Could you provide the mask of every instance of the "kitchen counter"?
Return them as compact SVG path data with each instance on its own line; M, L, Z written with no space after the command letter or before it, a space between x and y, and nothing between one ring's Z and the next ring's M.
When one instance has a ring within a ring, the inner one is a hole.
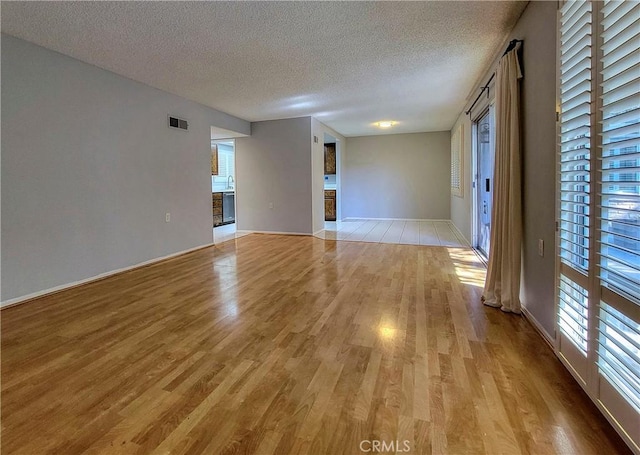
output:
M233 188L229 189L224 186L226 185L221 185L219 186L215 185L214 187L213 185L212 193L220 192L222 193L231 192L235 192L235 189Z

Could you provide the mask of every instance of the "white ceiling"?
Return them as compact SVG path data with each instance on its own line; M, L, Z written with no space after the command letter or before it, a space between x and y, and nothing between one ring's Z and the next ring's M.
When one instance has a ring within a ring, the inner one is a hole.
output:
M527 3L510 1L433 1L429 2L2 2L2 31L114 72L250 121L307 116L313 116L345 136L449 130L463 107L471 89L493 58ZM380 130L372 124L381 120L393 120L399 123L390 130Z

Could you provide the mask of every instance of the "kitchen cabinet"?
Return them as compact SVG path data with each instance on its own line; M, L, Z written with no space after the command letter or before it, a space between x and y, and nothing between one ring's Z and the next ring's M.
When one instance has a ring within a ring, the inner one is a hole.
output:
M223 198L222 200L223 192L212 193L212 198L213 220L213 225L214 227L222 225L223 221Z
M225 191L223 192L216 192L212 193L212 202L213 224L214 227L235 223L235 195L233 191Z
M211 174L214 175L219 175L218 156L218 145L216 144L212 144L211 147Z
M336 144L334 143L324 144L325 151L324 156L324 175L336 175Z
M324 190L325 196L325 221L336 221L337 216L336 201L336 190Z

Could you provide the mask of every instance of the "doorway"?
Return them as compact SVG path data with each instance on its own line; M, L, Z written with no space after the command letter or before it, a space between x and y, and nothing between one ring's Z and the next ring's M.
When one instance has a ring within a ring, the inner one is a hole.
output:
M213 242L217 244L236 237L235 211L235 190L236 186L235 177L235 139L212 139L211 143L212 155L212 175L211 184L212 188Z
M488 258L490 247L491 217L493 197L495 142L494 109L492 104L476 121L474 126L475 136L475 154L476 178L474 186L475 190L475 225L476 241L474 246L484 257Z
M323 133L324 143L324 177L324 228L334 228L341 218L340 201L340 150L341 144L339 140L328 133Z

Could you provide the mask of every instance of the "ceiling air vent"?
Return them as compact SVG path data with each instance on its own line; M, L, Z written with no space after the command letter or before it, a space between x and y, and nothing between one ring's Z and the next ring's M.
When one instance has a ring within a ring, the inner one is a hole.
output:
M184 130L188 130L188 123L186 120L173 117L169 116L169 127L182 129Z

